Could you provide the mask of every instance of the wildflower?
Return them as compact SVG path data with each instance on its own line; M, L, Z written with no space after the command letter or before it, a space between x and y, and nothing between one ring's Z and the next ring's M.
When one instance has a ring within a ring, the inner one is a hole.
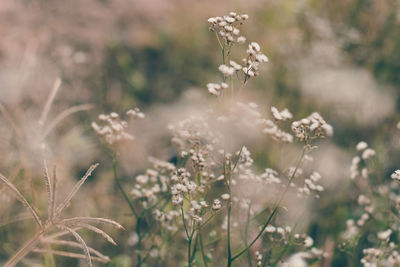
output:
M378 234L377 235L379 239L383 241L387 241L391 235L392 234L392 230L390 229L385 230L387 231L378 232Z
M293 116L288 109L285 109L280 112L278 110L276 107L272 106L271 108L271 112L275 120L280 121L285 121L289 119L292 119Z
M304 241L304 246L306 247L310 247L312 246L314 242L312 238L308 236L307 236L305 240Z
M134 140L134 138L131 134L127 133L128 123L120 118L119 114L115 113L114 111L107 115L103 114L99 115L98 119L106 125L102 126L98 125L96 122L92 122L91 126L98 135L104 137L106 142L111 145L124 141ZM129 115L136 118L144 118L144 115L139 109L135 108L134 110L130 110L126 113Z
M318 137L333 136L333 130L332 126L327 123L326 122L319 113L315 112L309 116L299 121L292 122L292 130L297 138L302 141L309 139L314 139Z
M293 255L292 255L289 259L283 266L288 267L307 267L307 264L302 257L300 253L298 253Z
M228 200L230 197L230 195L228 194L222 194L221 197L223 200Z
M370 199L367 197L363 195L360 195L358 198L358 204L361 205L366 205L370 203Z
M218 67L220 68L218 68L221 73L225 76L230 76L234 74L235 72L235 68L227 66L228 65L223 64Z
M209 29L213 32L216 32L222 39L226 44L231 43L243 43L243 35L235 40L234 36L236 36L241 32L237 27L242 24L248 19L248 14L239 15L235 12L231 12L227 15L222 17L212 17L208 19L210 25Z
M375 150L371 149L372 148L367 148L367 150L366 148L362 154L362 158L365 160L370 158L376 154Z
M391 177L392 179L400 182L400 170L396 170L395 172L391 174Z
M222 206L221 207L221 203L219 199L214 199L212 206L212 209L215 211L219 210Z
M362 151L366 149L368 146L368 144L366 142L362 141L358 143L356 147L356 148L358 151Z
M246 80L251 77L257 76L258 74L260 64L268 62L268 59L261 51L259 44L255 42L251 42L248 47L246 51L247 55L247 57L242 60L245 64L246 65L242 69L246 76Z

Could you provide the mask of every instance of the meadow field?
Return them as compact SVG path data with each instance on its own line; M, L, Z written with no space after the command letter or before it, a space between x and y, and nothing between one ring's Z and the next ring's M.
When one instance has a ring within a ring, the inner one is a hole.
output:
M149 267L154 266L241 266L324 267L335 266L400 267L400 2L396 0L373 1L369 0L237 0L233 1L157 0L5 0L0 3L0 221L0 266L66 267L71 266Z

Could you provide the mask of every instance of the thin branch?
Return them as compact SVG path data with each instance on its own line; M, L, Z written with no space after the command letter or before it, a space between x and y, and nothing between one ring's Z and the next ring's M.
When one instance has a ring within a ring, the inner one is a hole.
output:
M56 211L56 216L60 215L64 209L68 206L70 202L73 197L77 192L86 180L97 167L100 164L96 163L89 168L84 176L75 184L73 188L69 194L65 199L58 207Z
M56 202L57 184L56 167L54 166L53 170L52 185L52 190L51 188L52 194L52 198L50 204L51 204L51 208L50 210L51 214L51 218L53 218L55 213L56 206Z
M42 231L39 231L20 249L5 263L4 267L13 267L30 252L32 251L32 250L36 245L39 241L43 233Z
M28 202L25 198L12 183L7 180L7 178L0 174L0 180L3 181L8 188L14 193L19 201L29 210L33 217L36 222L41 229L42 227L42 223L38 214L34 209Z
M84 222L101 223L110 224L115 226L120 229L124 229L124 227L118 223L112 220L104 218L90 217L74 217L72 218L64 219L60 222L63 223L68 223L66 224L73 223L86 223Z
M76 223L78 224L74 224L74 225L83 227L96 233L104 237L107 241L116 246L117 245L116 243L107 233L100 229L96 227L89 224L83 223Z
M32 217L31 213L21 213L23 214L19 214L8 219L9 220L0 221L0 227L7 225L11 223L17 222L29 219L33 218Z
M43 126L46 120L51 107L57 93L61 85L61 79L58 77L55 81L53 85L52 89L44 107L40 118L39 120L39 124L42 126Z
M55 250L39 249L34 249L33 252L47 254L47 253L61 256L75 258L81 259L85 259L87 258L86 255L82 255L82 254L68 252ZM109 261L109 259L107 260L99 257L93 256L92 255L91 259L97 261L104 263L108 263Z
M75 231L72 229L64 225L57 225L57 227L63 230L65 230L72 234L77 241L81 244L81 248L82 248L86 256L86 260L87 260L90 267L92 267L92 262L91 257L88 246L86 244L82 237Z
M75 248L81 248L81 244L77 242L64 240L57 240L45 238L44 238L40 240L44 243L67 246ZM108 262L110 260L108 256L103 255L102 253L97 250L90 247L88 247L89 251L100 258L101 258ZM92 258L93 260L93 257Z
M74 106L65 110L54 119L42 134L42 140L44 140L54 127L64 119L69 116L77 112L91 109L94 106L90 104L82 104L84 105L80 105Z
M47 204L48 210L48 215L47 215L50 220L53 218L52 209L52 204L51 204L53 197L52 184L50 180L51 180L48 170L47 162L44 158L43 161L44 175L46 187L47 192L47 196L48 206Z
M19 140L22 140L23 136L20 129L18 127L15 123L13 119L7 109L1 104L0 105L0 111L3 115L4 117L8 122L9 123L16 134Z

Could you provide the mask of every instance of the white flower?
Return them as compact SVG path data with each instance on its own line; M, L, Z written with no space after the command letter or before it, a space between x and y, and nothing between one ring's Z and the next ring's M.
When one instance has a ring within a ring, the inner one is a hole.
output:
M216 211L217 210L218 210L222 207L221 204L220 200L218 199L214 199L212 206L212 209Z
M307 267L307 264L302 257L301 254L297 253L297 254L292 255L289 259L284 266L287 267Z
M400 170L396 170L395 172L391 174L391 178L397 181L400 181Z
M218 67L220 68L218 68L221 73L225 76L230 76L234 74L235 73L235 69L232 67L230 67L224 64L223 64Z
M223 200L228 200L230 197L230 195L228 194L222 194L221 197Z
M246 39L244 36L239 36L237 39L237 43L241 44L245 43Z
M358 151L362 151L366 149L368 146L368 144L366 142L362 141L358 143L356 147L356 148Z
M391 234L392 234L392 230L390 229L385 230L387 231L378 232L378 234L377 235L380 240L384 241L388 240Z
M362 154L362 158L365 160L370 158L376 154L375 150L371 149L372 148L367 148L367 150L366 148Z

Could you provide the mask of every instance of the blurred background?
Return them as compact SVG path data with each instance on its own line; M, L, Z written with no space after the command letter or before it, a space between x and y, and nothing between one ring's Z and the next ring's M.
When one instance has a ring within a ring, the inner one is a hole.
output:
M201 111L208 96L205 84L219 78L220 49L214 35L209 32L207 19L234 11L249 14L249 19L242 29L249 41L257 41L269 59L260 76L250 82L245 95L246 100L257 102L263 110L268 111L271 104L282 110L286 106L298 119L318 110L335 129L335 136L328 142L323 142L315 157L315 168L322 174L327 191L318 203L313 203L304 224L322 246L328 236L335 238L344 227L349 210L342 206L349 196L347 191L338 195L346 187L344 181L348 181L351 159L358 141L365 140L378 152L377 166L389 176L399 162L400 146L395 126L399 120L400 56L400 2L396 0L281 0L212 1L208 0L80 0L59 1L37 0L0 1L0 101L16 125L14 129L6 117L0 116L0 172L8 176L19 166L23 166L24 174L33 177L42 173L37 160L36 124L55 79L59 76L63 82L49 117L53 118L69 106L90 103L95 106L91 111L80 113L64 121L48 137L52 153L52 162L56 163L60 178L70 187L92 162L98 161L102 164L89 182L77 196L75 209L79 212L98 213L124 223L124 218L108 203L122 201L112 184L110 162L90 127L90 122L96 119L98 114L114 111L119 113L136 106L141 108L150 119L133 125L136 141L123 151L124 181L129 182L133 175L146 168L149 154L166 159L174 154L169 146L167 124L171 121L184 117L187 111ZM105 253L115 258L110 265L125 262L129 267L133 250L123 233L114 232L121 235L119 248L107 247ZM273 146L270 141L261 138L249 142L250 150L260 166L274 161L267 148ZM10 237L10 233L26 226L22 225L0 229L0 239L9 240L0 246L0 259L5 259L18 245L18 236ZM13 213L11 205L1 205L0 211L5 214ZM30 185L16 178L16 184L28 192ZM332 265L341 266L344 256L338 253ZM333 212L343 224L338 224L327 217ZM74 260L66 259L60 266L75 264ZM5 201L15 201L4 193L0 196ZM238 50L236 55L239 60L246 49Z

